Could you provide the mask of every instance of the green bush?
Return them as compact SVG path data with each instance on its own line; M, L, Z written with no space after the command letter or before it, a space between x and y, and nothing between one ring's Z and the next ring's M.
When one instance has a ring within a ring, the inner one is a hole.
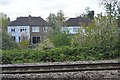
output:
M50 37L51 42L53 43L55 47L66 46L67 46L71 45L71 38L69 34L65 32L57 31L53 31L51 36Z
M61 47L56 48L52 49L49 49L44 51L36 50L2 50L2 63L5 64L23 63L31 63L46 62L55 62L62 61L60 62L65 61L72 61L87 60L103 60L112 59L116 59L120 58L120 54L119 50L113 48L112 50L110 47L95 46L94 47L90 46L92 47L75 47L63 46Z

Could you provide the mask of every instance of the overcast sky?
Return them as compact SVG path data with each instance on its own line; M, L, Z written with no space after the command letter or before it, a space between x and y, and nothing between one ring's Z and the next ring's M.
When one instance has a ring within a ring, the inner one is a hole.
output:
M65 15L65 17L71 18L69 17L74 17L78 16L84 12L85 12L85 8L88 7L90 7L90 10L94 10L96 15L98 13L105 11L103 9L103 7L100 7L99 2L99 0L0 0L0 12L2 12L6 14L7 14L8 18L9 16L11 20L15 20L17 18L15 17L26 16L30 15L33 16L40 16L45 19L49 16L50 13L52 13L56 14L59 10L63 10L63 11Z

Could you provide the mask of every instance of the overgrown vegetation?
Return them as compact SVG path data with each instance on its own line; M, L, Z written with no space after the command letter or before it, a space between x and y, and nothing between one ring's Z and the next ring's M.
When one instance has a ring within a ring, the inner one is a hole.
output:
M71 42L70 39L71 41L71 37L68 33L59 31L54 31L53 29L52 35L50 37L51 42L53 43L55 47L66 46L70 46Z
M21 48L17 49L15 49L16 47L16 43L14 42L15 43L9 42L13 40L8 39L8 33L7 36L3 36L4 41L2 43L7 45L3 45L2 56L2 62L3 64L18 63L27 63L44 62L48 62L65 61L69 61L88 60L93 60L120 59L120 23L119 25L120 19L120 8L116 9L118 5L117 2L113 0L110 4L109 2L106 2L110 0L105 0L107 1L102 3L104 6L106 10L107 14L103 16L102 14L98 14L95 18L94 16L94 12L90 13L92 17L92 23L91 23L88 25L82 25L77 35L71 35L66 32L62 32L61 30L61 26L64 26L64 20L65 20L63 12L61 11L57 13L57 17L55 14L50 14L48 18L48 22L50 23L52 29L47 37L44 41L33 48L29 49L28 46L28 41L24 41L20 43ZM5 35L4 32L3 35Z
M13 63L11 64L16 63L32 63L45 62L49 62L64 61L72 61L87 60L94 60L115 59L120 58L120 51L115 48L106 47L98 46L94 47L96 46L82 47L74 47L65 46L57 48L41 51L42 50L3 50L2 53L3 53L2 58L2 63L4 64Z
M8 16L2 13L0 13L0 23L2 26L1 28L0 26L1 30L0 28L0 34L2 37L2 39L0 39L2 41L0 41L2 44L2 46L0 46L0 49L4 50L17 49L18 48L18 44L13 40L12 41L11 37L7 32L7 26L9 22L9 18L7 17Z

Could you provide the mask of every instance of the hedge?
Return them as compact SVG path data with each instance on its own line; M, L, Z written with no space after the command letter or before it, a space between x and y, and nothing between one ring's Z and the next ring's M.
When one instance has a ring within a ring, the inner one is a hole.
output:
M120 58L120 51L117 49L112 48L112 49L108 47L99 47L101 46L93 47L73 47L63 46L65 47L61 47L47 50L43 51L35 50L28 50L30 49L26 50L2 50L2 64L8 64L23 63L31 63L46 62L51 62L66 61L72 61L87 60L103 60L112 59L116 59Z

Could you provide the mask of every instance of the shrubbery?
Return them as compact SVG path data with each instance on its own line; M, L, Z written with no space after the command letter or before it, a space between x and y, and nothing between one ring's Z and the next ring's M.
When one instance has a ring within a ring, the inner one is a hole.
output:
M120 58L120 51L116 49L112 49L108 47L103 47L99 46L95 47L74 47L76 48L72 47L64 46L65 47L61 47L47 50L43 51L35 50L2 50L2 64L7 64L22 63L30 63L45 62L50 62L65 61L72 61L87 60L98 60L115 59Z

